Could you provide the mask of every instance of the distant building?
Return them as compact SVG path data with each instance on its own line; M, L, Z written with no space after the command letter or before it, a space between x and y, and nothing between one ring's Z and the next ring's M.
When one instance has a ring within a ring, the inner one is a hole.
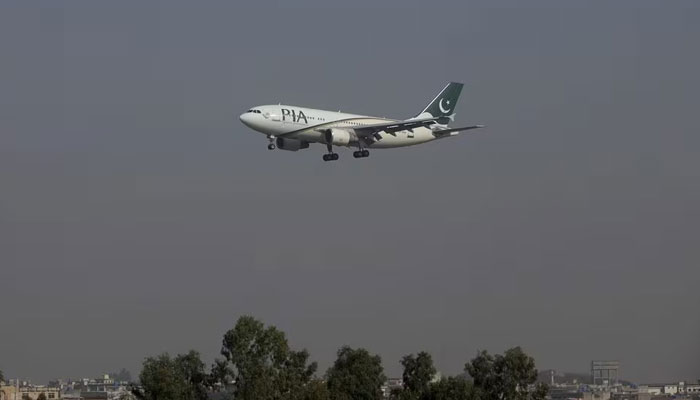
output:
M624 392L622 393L613 393L611 397L612 400L652 400L652 395L648 393L640 392Z
M643 384L639 386L640 392L643 392L658 396L662 395L671 396L688 395L686 396L700 395L700 382L696 383L689 383L682 381L675 383L661 383Z
M664 385L662 384L644 384L639 386L639 391L643 393L647 393L654 396L658 396L663 394L664 392Z
M106 400L110 399L108 392L100 392L94 391L92 392L81 392L81 397L80 395L81 400Z
M610 400L611 398L611 392L607 391L595 391L591 392L584 392L583 395L582 400Z
M83 382L83 392L103 392L114 391L120 386L120 383L116 382L107 374L100 378L85 380Z
M58 388L43 386L25 385L21 386L17 385L13 386L0 386L0 400L37 400L42 393L50 400L57 400L62 398L60 389Z
M552 400L578 400L583 399L584 393L577 384L551 384L549 388L549 398Z
M700 395L700 380L698 380L698 382L694 384L686 384L685 389L685 393L691 395Z
M84 400L95 400L119 398L128 392L128 382L121 382L113 380L107 373L100 378L92 379L83 379L80 385L74 388L79 390L80 398Z
M388 398L391 394L393 390L399 390L403 388L403 382L402 378L389 378L381 388L382 393L384 398Z
M597 360L591 361L591 381L593 385L610 386L617 385L618 381L620 363L619 361Z

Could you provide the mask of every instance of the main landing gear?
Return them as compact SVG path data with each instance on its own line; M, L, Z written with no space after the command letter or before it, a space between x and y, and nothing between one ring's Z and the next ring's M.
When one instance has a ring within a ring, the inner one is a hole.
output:
M369 151L365 149L357 151L355 151L353 153L353 157L356 158L362 158L369 157Z
M339 155L338 154L333 152L332 145L332 135L330 132L326 132L325 136L328 153L323 155L323 160L326 161L334 161L339 159Z
M323 155L323 161L334 161L339 159L339 155L333 152L333 139L332 134L330 130L325 132L325 141L327 148L328 153ZM353 152L354 158L362 158L369 157L369 151L364 148L365 143L361 141L358 146L359 150Z
M271 136L273 135L269 136L268 137L269 143L267 147L269 151L270 150L274 150L276 149L275 142L275 136Z
M323 160L326 161L332 161L337 160L339 159L339 155L336 153L330 153L328 154L324 154L323 156Z

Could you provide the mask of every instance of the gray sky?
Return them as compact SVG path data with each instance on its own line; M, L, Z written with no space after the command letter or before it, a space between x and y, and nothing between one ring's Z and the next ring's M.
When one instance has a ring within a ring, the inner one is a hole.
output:
M444 373L457 373L479 348L497 352L521 344L541 368L586 372L591 358L620 359L623 377L639 381L700 378L700 231L700 137L698 129L700 1L542 2L463 2L353 1L341 6L318 0L299 2L181 2L3 1L0 6L0 367L9 377L48 378L90 376L125 367L136 373L145 355L198 349L209 363L219 351L222 334L247 312L286 331L294 347L307 347L324 371L341 345L363 346L382 355L388 375L398 375L401 355L426 349ZM450 80L465 82L456 124L486 123L488 130L414 148L373 152L369 159L355 160L343 149L340 162L323 163L321 146L297 153L267 151L265 138L241 125L237 116L249 106L279 102L391 117L413 116Z

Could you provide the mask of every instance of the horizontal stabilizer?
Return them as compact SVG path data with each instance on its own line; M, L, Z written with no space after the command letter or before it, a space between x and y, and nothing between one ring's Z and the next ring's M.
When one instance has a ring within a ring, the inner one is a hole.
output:
M475 126L471 126L456 128L451 128L434 131L434 134L439 135L444 135L458 132L463 131L481 128L485 128L485 125L473 125Z

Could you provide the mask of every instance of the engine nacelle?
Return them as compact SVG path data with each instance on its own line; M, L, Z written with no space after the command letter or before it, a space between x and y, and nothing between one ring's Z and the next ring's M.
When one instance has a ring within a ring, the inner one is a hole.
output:
M277 147L282 150L293 151L297 151L301 149L305 149L309 147L309 143L307 142L294 139L282 138L277 138L276 143Z
M347 146L354 138L354 134L351 134L349 131L341 129L330 129L330 131L326 131L323 137L323 142L327 144L330 141L333 145L342 146Z

